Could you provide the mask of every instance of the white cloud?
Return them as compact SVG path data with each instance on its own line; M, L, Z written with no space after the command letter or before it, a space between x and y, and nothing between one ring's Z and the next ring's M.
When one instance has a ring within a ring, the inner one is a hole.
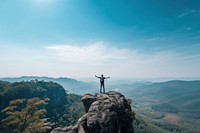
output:
M189 12L184 12L182 13L177 17L181 18L189 14L187 13Z
M162 37L156 36L158 37L154 37L145 39L145 41L150 41L148 42L155 41L161 41L166 40L166 37Z
M59 45L49 46L45 48L52 54L56 56L57 56L57 58L63 61L65 61L75 63L80 63L97 64L108 63L119 62L123 62L137 54L137 51L135 50L131 50L123 48L122 49L114 47L111 47L106 45L101 42L98 42L96 43L84 46L68 45Z
M200 11L198 10L192 9L188 9L190 10L187 10L178 15L179 18L182 18L188 15L192 14L196 14L196 13L200 14Z
M136 64L157 63L161 63L170 62L174 60L179 59L181 55L178 55L177 53L169 51L164 51L158 52L151 54L143 53L136 49L119 48L112 46L107 45L102 42L97 42L93 44L80 46L76 45L54 45L45 47L45 49L47 49L49 55L56 59L64 62L68 62L78 64L86 63L87 64L96 65L94 64L100 65L111 64L109 65L118 64L126 64L124 63L132 64Z
M150 54L140 52L139 50L123 48L119 48L112 46L107 45L102 42L98 42L93 44L81 46L73 45L54 45L46 47L49 54L55 59L63 62L67 64L69 69L70 65L74 70L80 75L91 75L99 72L99 74L104 73L117 77L164 77L183 76L186 71L188 71L188 68L195 70L197 69L194 62L198 59L199 55L189 56L178 53L174 51L163 51L157 52ZM194 71L192 71L187 73L188 76L194 75Z
M148 54L135 49L121 48L109 45L102 42L98 42L93 44L85 45L54 45L46 46L45 49L41 49L41 47L35 49L20 47L14 47L11 45L7 45L0 46L1 50L1 54L0 63L1 61L0 70L1 68L0 76L15 76L30 75L53 76L58 77L62 76L75 77L90 77L96 74L102 74L109 75L113 77L137 77L141 78L162 77L194 77L200 74L198 70L200 66L200 54L185 54L175 51L161 51Z

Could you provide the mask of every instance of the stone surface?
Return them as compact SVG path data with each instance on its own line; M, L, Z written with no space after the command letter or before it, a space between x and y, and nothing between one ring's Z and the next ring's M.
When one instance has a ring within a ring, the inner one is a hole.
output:
M51 133L133 133L134 131L132 125L133 118L132 111L127 99L121 94L121 93L113 91L109 91L111 92L103 93L97 93L94 95L90 94L86 94L82 97L82 101L85 108L86 112L78 121L75 126L71 127L62 128L58 128L54 129Z

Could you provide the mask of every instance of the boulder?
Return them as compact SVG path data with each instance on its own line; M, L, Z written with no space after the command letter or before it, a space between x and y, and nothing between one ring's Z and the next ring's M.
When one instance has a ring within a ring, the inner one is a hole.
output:
M103 93L97 93L94 95L90 94L86 94L82 97L82 101L85 108L86 114L83 115L77 122L75 126L63 128L63 129L59 128L53 130L51 133L132 133L134 132L132 124L133 120L133 114L130 106L128 101L121 93L114 91L109 91L111 92Z

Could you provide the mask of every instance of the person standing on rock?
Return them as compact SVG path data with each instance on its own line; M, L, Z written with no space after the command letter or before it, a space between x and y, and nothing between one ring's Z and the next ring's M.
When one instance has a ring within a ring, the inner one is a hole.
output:
M101 77L95 75L95 77L100 79L100 93L102 93L102 87L103 89L103 93L105 93L105 90L104 79L106 79L110 78L110 76L108 77L104 77L102 73Z

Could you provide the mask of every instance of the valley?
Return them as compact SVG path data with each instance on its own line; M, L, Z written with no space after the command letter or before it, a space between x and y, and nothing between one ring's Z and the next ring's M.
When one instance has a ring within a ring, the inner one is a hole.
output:
M200 104L199 100L200 88L200 81L167 81L169 82L157 83L152 83L151 85L147 85L137 88L135 88L127 93L128 97L134 100L132 106L134 111L147 122L155 125L155 128L161 128L167 132L190 133L197 133L200 129L199 125L200 123L200 109L199 111Z
M199 98L200 90L200 81L196 80L191 81L171 80L173 81L159 82L157 83L140 81L142 82L135 82L123 84L112 82L112 84L107 83L106 90L111 91L113 90L118 91L125 95L128 98L132 100L132 108L136 113L136 124L135 126L138 133L151 133L155 132L162 133L176 132L177 133L197 133L200 129L199 124L200 126L200 96ZM82 95L86 93L95 93L99 91L98 82L84 82L73 79L67 78L32 77L21 77L13 79L11 78L1 80L6 80L11 82L33 80L38 79L36 80L52 81L56 82L62 85L65 90L69 93L73 93Z

